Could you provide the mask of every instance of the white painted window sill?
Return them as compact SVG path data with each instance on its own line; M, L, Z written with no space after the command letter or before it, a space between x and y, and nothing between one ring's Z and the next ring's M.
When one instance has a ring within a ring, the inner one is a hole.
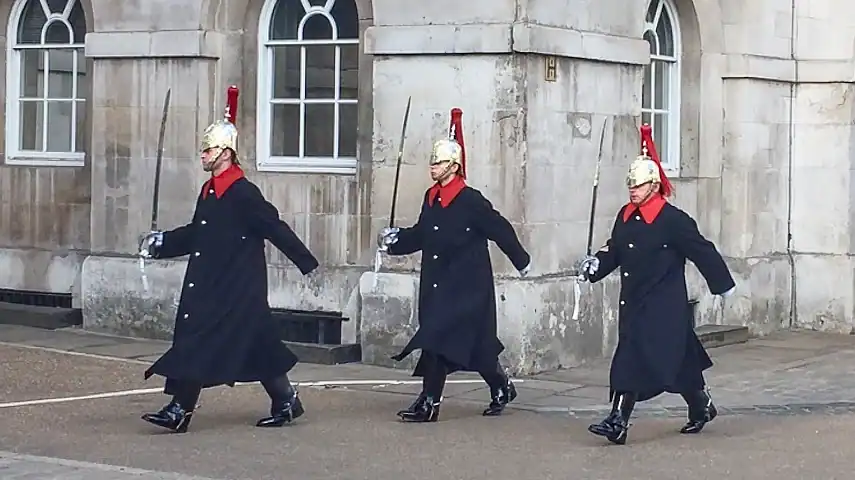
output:
M51 154L32 156L25 154L16 154L18 155L7 156L4 162L6 165L13 166L51 167L81 167L85 166L85 154L64 156L60 154L51 155Z
M329 158L318 158L314 159L310 158L274 158L263 161L256 162L257 170L261 172L304 174L354 175L356 174L357 168L357 162L355 158L341 158L337 159Z

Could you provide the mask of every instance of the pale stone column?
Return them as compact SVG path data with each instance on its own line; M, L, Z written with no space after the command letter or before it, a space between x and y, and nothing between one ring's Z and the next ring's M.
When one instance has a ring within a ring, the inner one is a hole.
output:
M601 130L606 125L594 250L604 243L624 195L623 181L627 166L637 153L642 66L648 62L648 44L635 36L644 14L617 4L601 7L622 14L598 17L573 2L554 1L526 2L483 0L461 3L426 3L400 10L392 0L375 1L375 26L366 33L366 49L375 56L374 170L372 208L374 231L387 224L402 117L408 96L414 97L399 188L399 225L413 224L428 184L428 160L432 143L447 132L450 108L462 107L470 186L480 189L515 226L534 261L530 277L522 280L497 248L492 247L497 286L500 336L507 348L503 359L512 371L529 373L571 364L607 353L614 343L616 310L616 283L613 278L596 287L584 284L580 320L571 319L574 304L572 275L575 264L584 254L592 185ZM388 356L404 345L417 326L417 274L406 271L419 264L417 255L401 262L386 257L385 265L396 272L381 274L375 289L373 273L364 274L361 284L363 362L393 366ZM546 59L555 59L555 77L547 75ZM411 368L415 358L394 366Z
M172 89L166 129L160 187L158 229L171 229L190 222L198 192L205 175L198 166L198 131L222 113L222 101L216 88L220 41L216 33L196 30L153 31L105 31L88 34L86 52L93 63L92 109L92 255L84 262L82 275L84 324L85 328L155 338L169 338L185 265L183 261L149 262L146 270L150 291L144 291L136 254L138 236L150 229L158 136L166 91Z
M722 223L721 246L732 261L738 284L737 296L726 301L725 322L747 324L755 334L793 326L848 333L853 329L853 319L852 208L851 181L853 89L852 85L854 21L844 20L852 5L838 0L798 1L794 10L789 2L778 2L762 10L746 10L741 3L728 0L721 6L724 11L741 12L727 17L722 28L726 40L724 82L724 161L722 171L721 217Z

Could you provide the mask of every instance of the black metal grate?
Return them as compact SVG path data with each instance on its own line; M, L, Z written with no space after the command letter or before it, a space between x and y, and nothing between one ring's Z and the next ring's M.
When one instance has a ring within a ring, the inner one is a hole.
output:
M25 305L64 308L72 308L72 294L68 293L57 293L7 289L0 289L0 302L11 303Z
M339 312L305 311L273 308L272 313L274 320L279 321L283 340L322 345L341 345L341 323L349 320Z

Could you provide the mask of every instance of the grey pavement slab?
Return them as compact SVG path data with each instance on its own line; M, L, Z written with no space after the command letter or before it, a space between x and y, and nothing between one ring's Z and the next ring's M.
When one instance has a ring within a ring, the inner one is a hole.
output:
M114 466L39 456L21 455L8 452L0 452L0 477L4 480L136 480L140 479L153 480L213 480L193 476Z
M0 469L0 478L116 480L135 478L178 480L197 478L238 480L249 479L413 480L428 477L474 480L501 478L576 479L722 479L850 479L855 430L855 381L846 374L855 357L854 345L839 338L793 333L763 344L766 363L750 352L751 342L736 348L711 350L718 363L708 376L722 414L699 435L688 437L677 434L686 413L677 396L669 395L641 405L633 422L628 446L616 448L587 433L586 428L606 407L608 361L522 379L519 398L501 418L484 418L479 415L487 399L484 384L450 384L439 423L414 426L398 422L393 412L409 404L418 386L396 384L401 380L414 380L408 372L360 365L330 366L301 364L293 374L296 380L383 380L377 385L300 388L308 413L287 429L259 430L252 425L270 406L260 385L206 389L188 435L166 434L138 419L141 413L158 409L166 399L159 391L161 380L142 382L143 365L135 360L97 358L60 353L61 345L79 346L69 335L89 336L82 332L54 332L51 350L0 345L0 452ZM154 393L3 408L4 402L153 387ZM16 330L13 334L24 341L49 339L50 335ZM790 345L809 354L796 356L783 352ZM0 329L0 342L9 342L8 330ZM452 379L478 379L478 375L453 375ZM118 357L133 351L116 347ZM134 345L125 338L112 345Z

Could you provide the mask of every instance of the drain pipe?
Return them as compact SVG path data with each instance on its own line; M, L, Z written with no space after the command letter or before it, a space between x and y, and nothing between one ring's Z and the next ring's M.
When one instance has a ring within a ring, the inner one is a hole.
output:
M786 250L787 258L789 263L791 284L789 320L789 329L797 325L797 309L796 303L797 299L796 274L793 243L793 227L792 223L793 209L793 183L795 122L795 108L797 87L799 83L799 65L795 54L797 33L796 0L791 0L791 27L790 50L790 59L794 67L794 77L790 85L789 98L788 170L787 246Z

